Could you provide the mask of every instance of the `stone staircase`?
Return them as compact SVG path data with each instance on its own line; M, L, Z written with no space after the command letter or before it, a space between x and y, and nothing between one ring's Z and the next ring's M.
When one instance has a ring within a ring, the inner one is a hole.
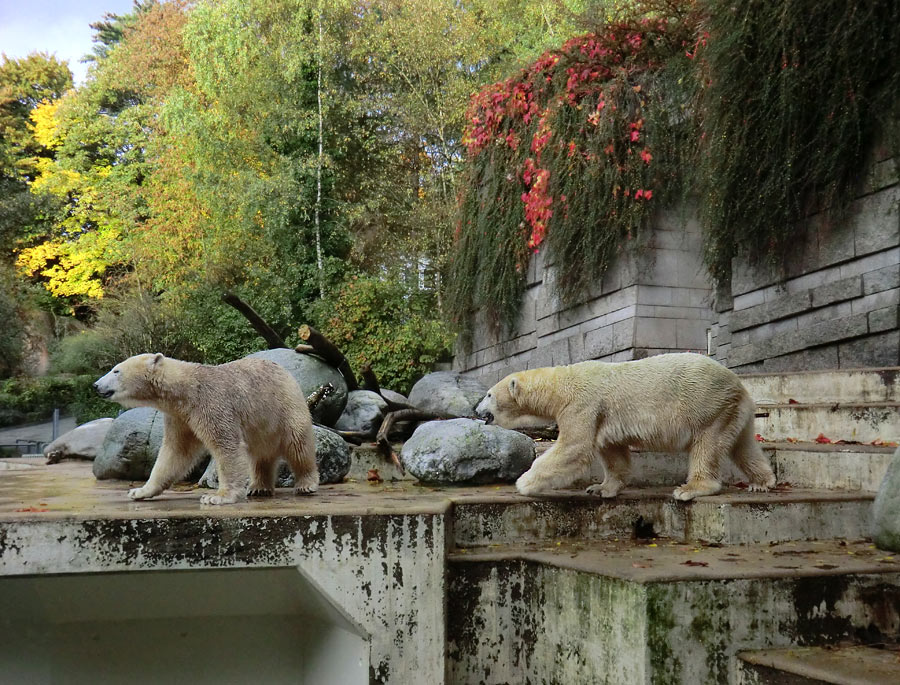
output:
M900 556L879 550L866 540L871 528L871 504L892 455L900 435L900 393L897 368L746 376L744 381L759 405L757 428L778 477L779 487L771 493L750 493L741 487L740 474L726 470L723 479L731 484L721 494L682 504L671 497L671 488L685 479L687 466L684 457L654 453L634 454L634 483L613 501L595 499L575 490L538 500L511 495L507 488L454 495L447 582L448 683L716 683L738 685L773 683L900 683Z

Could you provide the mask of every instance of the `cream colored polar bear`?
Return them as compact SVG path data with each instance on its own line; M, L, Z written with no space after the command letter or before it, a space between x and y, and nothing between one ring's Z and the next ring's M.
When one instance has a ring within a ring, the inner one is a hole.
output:
M248 479L251 495L273 495L277 464L281 457L286 459L295 477L295 493L309 495L318 489L319 481L311 417L300 387L288 372L271 361L247 358L216 366L201 365L168 358L161 354L141 354L122 361L93 385L100 395L128 407L149 406L164 413L164 434L161 448L146 485L129 491L129 497L140 500L154 497L188 474L207 448L215 460L220 487L217 493L200 497L203 504L224 504L246 499Z
M689 451L688 482L674 490L675 499L684 500L720 492L719 459L727 454L747 476L752 490L767 490L775 485L775 477L754 436L754 402L733 371L700 354L681 353L655 356L637 361L614 363L588 361L563 367L541 368L511 374L492 387L476 409L476 414L507 428L522 427L552 419L559 425L559 440L515 483L519 492L528 496L568 486L584 475L593 461L599 457L605 469L605 480L586 489L590 493L613 498L628 483L631 446L657 450Z

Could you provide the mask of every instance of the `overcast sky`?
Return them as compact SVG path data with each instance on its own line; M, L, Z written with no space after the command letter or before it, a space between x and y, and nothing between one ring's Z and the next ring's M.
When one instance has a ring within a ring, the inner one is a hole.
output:
M126 14L134 7L131 0L0 0L0 51L11 58L22 58L35 51L53 53L58 59L68 61L77 85L83 82L87 65L80 62L81 58L92 50L92 31L89 25L101 19L105 13Z

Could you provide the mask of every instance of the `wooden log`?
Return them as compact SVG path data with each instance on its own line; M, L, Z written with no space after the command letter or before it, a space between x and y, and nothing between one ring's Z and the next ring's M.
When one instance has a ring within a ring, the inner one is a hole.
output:
M304 324L298 330L299 337L314 349L316 354L320 356L329 364L338 370L343 376L350 391L359 389L359 385L350 365L343 353L327 338L311 326Z

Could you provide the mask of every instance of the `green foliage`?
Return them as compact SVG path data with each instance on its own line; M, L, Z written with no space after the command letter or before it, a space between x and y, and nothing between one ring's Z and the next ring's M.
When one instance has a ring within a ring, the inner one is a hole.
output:
M0 426L14 425L19 423L46 420L51 417L54 408L60 408L62 412L74 414L77 423L108 416L114 418L122 408L99 397L91 386L98 376L92 375L68 376L61 375L38 378L15 378L0 382Z
M3 331L0 335L0 378L5 378L15 373L21 365L26 336L24 311L27 305L27 299L21 284L17 282L11 269L0 261L0 319L3 323Z
M113 341L98 330L83 330L64 337L58 341L51 355L51 367L54 373L63 374L98 374L118 362Z
M697 59L706 86L701 105L705 142L699 160L703 189L702 216L706 229L706 260L715 279L728 280L732 256L743 253L755 258L767 257L779 262L794 255L789 248L800 220L819 207L840 210L855 196L880 123L897 126L900 85L897 51L900 40L900 4L892 0L863 0L859 2L788 0L776 3L754 0L736 4L725 0L705 0L706 18Z
M435 304L430 294L403 280L399 273L376 277L352 277L341 289L335 297L321 304L322 319L320 330L340 348L357 372L365 363L372 367L383 386L406 394L417 379L432 369L433 364L449 355L453 336L440 318L435 316Z

